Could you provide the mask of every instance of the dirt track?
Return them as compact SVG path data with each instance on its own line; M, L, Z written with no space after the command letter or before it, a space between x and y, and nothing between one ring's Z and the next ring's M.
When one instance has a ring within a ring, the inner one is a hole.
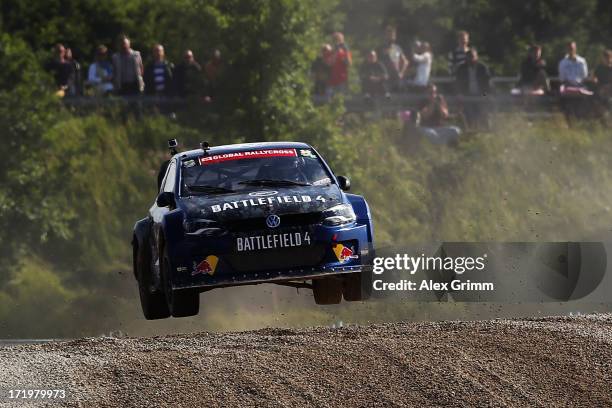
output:
M408 323L334 329L268 329L251 332L220 334L207 333L154 338L86 339L63 343L0 348L0 388L15 387L19 384L42 387L64 387L71 393L68 405L94 407L171 406L203 407L208 406L282 406L287 407L310 406L479 406L559 406L612 407L612 315L592 315L582 317L472 322Z

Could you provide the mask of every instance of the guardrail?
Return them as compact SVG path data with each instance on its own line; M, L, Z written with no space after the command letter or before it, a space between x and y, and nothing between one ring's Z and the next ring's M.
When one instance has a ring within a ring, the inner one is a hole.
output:
M537 96L525 95L519 96L511 95L510 90L518 81L518 77L494 77L491 81L494 92L486 96L462 96L453 94L454 77L432 77L431 82L439 86L440 93L444 94L451 111L458 111L463 106L474 104L485 104L491 112L523 111L549 113L558 110L562 99L556 91L559 83L557 78L551 78L553 92L547 95ZM121 97L117 96L103 97L88 96L78 97L67 97L62 100L66 106L76 109L88 110L116 106L140 110L144 111L154 109L165 113L179 111L189 108L193 108L198 104L203 114L215 112L215 103L177 97L167 97L144 95ZM425 94L414 91L410 92L392 94L387 97L381 96L367 98L363 95L355 94L347 94L343 96L346 111L356 113L372 111L386 112L413 109L418 107L427 99ZM331 98L323 96L313 96L313 102L317 105L323 105L329 103ZM577 95L576 99L585 98Z

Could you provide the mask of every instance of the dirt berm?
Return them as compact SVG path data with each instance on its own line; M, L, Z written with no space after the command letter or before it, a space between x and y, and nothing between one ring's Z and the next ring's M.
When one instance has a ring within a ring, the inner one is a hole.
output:
M149 338L85 339L61 343L0 347L0 388L25 386L43 388L65 388L69 394L65 405L93 407L155 407L159 406L214 407L218 406L249 407L279 406L286 407L317 406L321 407L430 406L516 406L535 407L546 406L612 407L612 314L575 317L467 322L400 323L360 327L296 329L266 329L258 331L220 334L206 333Z

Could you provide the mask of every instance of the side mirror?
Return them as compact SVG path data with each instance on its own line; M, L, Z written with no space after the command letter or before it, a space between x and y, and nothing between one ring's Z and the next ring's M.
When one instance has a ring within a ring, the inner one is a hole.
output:
M174 207L176 203L175 202L175 198L173 193L171 192L163 192L158 195L158 196L156 200L156 203L158 207Z
M349 191L350 189L350 181L347 177L343 176L338 176L337 178L340 189L344 191Z

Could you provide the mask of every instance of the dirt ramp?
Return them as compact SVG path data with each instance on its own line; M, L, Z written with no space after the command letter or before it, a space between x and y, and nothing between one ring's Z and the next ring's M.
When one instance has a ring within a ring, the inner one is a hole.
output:
M612 406L612 315L590 315L578 317L470 322L407 323L361 327L297 329L268 329L251 332L216 334L209 333L153 338L116 339L87 339L58 344L19 346L0 349L0 364L9 369L0 371L0 388L26 376L30 384L66 385L72 393L71 405L119 407L134 406L274 406L285 407L312 406L328 407L387 406L516 406L535 407L564 406L597 407Z

